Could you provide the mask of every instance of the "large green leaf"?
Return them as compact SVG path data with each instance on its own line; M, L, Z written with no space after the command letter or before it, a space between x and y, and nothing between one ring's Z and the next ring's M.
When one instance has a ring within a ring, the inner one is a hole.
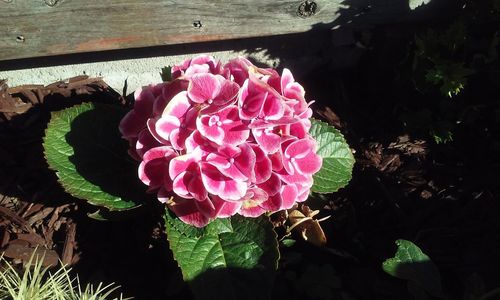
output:
M182 223L169 212L166 212L166 230L172 252L181 269L184 279L189 282L197 299L267 299L271 289L274 273L277 267L277 261L279 256L276 235L267 217L253 218L246 218L239 216L235 216L229 219L219 219L212 222L204 228L198 229Z
M312 119L312 126L309 133L317 140L319 148L317 152L323 159L323 164L321 170L314 175L314 183L311 190L318 193L328 193L335 192L339 189L347 185L352 176L352 171L354 163L354 158L350 149L343 136L338 130L324 122Z
M59 181L66 191L75 197L86 200L91 204L105 207L110 210L120 210L132 208L143 202L147 196L144 186L137 177L137 163L129 158L127 152L128 144L121 138L118 128L119 122L127 111L121 107L102 104L86 103L57 112L53 112L44 139L44 146L45 156L50 168L56 171Z
M409 241L400 239L395 242L398 247L395 256L384 261L382 267L384 271L393 276L402 279L408 280L410 292L416 296L419 287L435 297L443 297L440 274L434 263L430 259L418 246ZM422 299L422 296L417 297Z

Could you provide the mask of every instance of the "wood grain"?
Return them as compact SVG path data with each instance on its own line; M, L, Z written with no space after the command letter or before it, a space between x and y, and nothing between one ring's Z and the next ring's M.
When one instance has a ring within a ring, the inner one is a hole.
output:
M6 60L24 58L117 49L167 45L198 42L274 35L303 32L319 27L332 26L342 10L352 12L353 16L366 11L362 0L358 6L348 8L343 4L346 0L324 0L306 1L315 3L315 11L309 17L299 16L300 7L305 1L275 0L200 0L158 1L112 0L103 1L91 0L0 0L0 60ZM401 3L406 2L399 0L384 0L381 9L387 9L392 17L407 10Z

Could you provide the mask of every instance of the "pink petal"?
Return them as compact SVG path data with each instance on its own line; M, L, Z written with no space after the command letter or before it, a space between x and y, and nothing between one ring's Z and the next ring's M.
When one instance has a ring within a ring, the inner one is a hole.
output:
M135 145L135 149L136 149L138 155L142 158L145 152L155 147L161 146L161 145L151 134L148 129L144 129L138 134L138 139Z
M230 217L237 213L239 210L242 204L239 202L231 202L223 200L220 197L216 196L212 196L212 201L214 205L216 213L216 217L219 218L225 218Z
M153 112L155 117L162 114L165 108L174 96L181 92L186 90L188 85L188 81L184 80L177 79L170 82L163 86L161 97L157 97L154 104L153 108Z
M168 141L170 140L170 136L172 132L174 129L178 129L180 126L180 121L177 117L169 115L164 115L156 121L155 125L155 129L154 131L157 135L163 139Z
M283 168L283 164L282 155L280 151L278 151L276 152L268 155L268 156L271 161L272 165L272 170L277 172L282 170Z
M139 179L145 184L149 186L154 189L159 187L163 184L164 178L167 174L168 167L169 163L176 155L172 148L167 146L162 146L160 147L152 148L143 155L143 160L139 166L138 171L139 175Z
M209 65L213 65L215 64L215 60L212 56L204 54L199 55L191 59L190 64L191 65L196 65L196 64L200 65L205 64Z
M141 130L146 127L145 124L147 118L139 114L134 110L131 110L123 117L119 124L119 129L123 137L123 138L127 139L136 138Z
M295 184L290 184L292 185L286 185L282 187L281 195L282 199L280 210L283 209L290 209L295 203L297 199L298 193L298 192L297 188Z
M152 113L153 109L153 105L155 101L156 98L152 92L152 91L150 87L145 87L137 89L134 93L134 111L138 114L146 118L148 118Z
M223 156L227 158L234 157L241 155L242 152L242 148L230 145L222 145L224 146L220 146L217 148L217 152L219 153Z
M168 115L173 116L177 118L182 118L191 107L191 105L187 97L187 92L185 91L181 91L172 98L165 108L162 113L162 116L166 116Z
M197 201L188 199L174 198L173 201L168 202L168 206L174 213L176 215L185 223L190 224L196 227L200 228L206 226L211 220L201 213L198 206Z
M239 210L238 213L239 214L245 217L254 217L252 218L258 217L266 212L266 210L265 209L261 207L261 202L250 200L246 200L244 201L243 201Z
M301 101L299 102L304 102L305 91L303 87L299 84L295 82L290 84L286 86L283 96L289 99L295 99Z
M285 68L284 68L282 72L281 79L281 92L284 96L285 89L289 84L295 82L295 80L292 74L289 69Z
M264 152L258 145L252 145L252 148L255 154L256 159L254 171L254 183L259 184L268 180L271 175L272 171L272 165L271 161Z
M171 193L168 191L163 187L161 187L158 191L157 195L157 199L162 203L167 203L172 197Z
M208 192L214 195L219 195L224 193L225 183L227 177L223 176L215 167L207 163L201 163L201 176L203 183L205 187Z
M314 152L310 152L309 154L304 157L300 159L297 159L294 163L294 165L298 172L302 174L311 174L311 175L317 172L321 169L322 163L322 158Z
M256 155L252 148L246 142L238 147L241 149L241 153L234 156L234 166L248 179L252 174L254 170L256 162Z
M196 205L201 214L209 219L214 219L217 215L216 207L214 205L212 200L207 196L206 198L200 201L196 201Z
M204 115L197 119L197 128L200 133L205 137L211 141L218 144L222 144L224 137L224 131L220 126L214 125L216 126L210 125L212 116L206 115Z
M254 137L256 141L262 148L266 153L274 153L279 150L281 142L281 137L277 134L268 129L252 129L252 132Z
M308 136L309 130L311 126L310 120L308 119L302 119L300 121L290 125L288 125L289 127L288 131L290 135L292 135L300 139L305 138Z
M260 188L266 192L269 196L273 196L279 192L282 184L279 176L273 172L268 180L262 183L257 185Z
M203 136L198 130L194 130L190 135L185 141L186 153L190 153L194 151L198 147L203 151L201 152L212 153L217 151L217 144L214 143L203 137Z
M297 172L296 173L292 175L285 173L287 172L282 172L285 170L281 170L279 174L278 174L280 179L287 184L300 184L305 186L310 185L312 185L313 179L312 180L312 175L308 174L301 174Z
M225 182L223 193L219 194L220 197L225 200L231 201L231 200L235 201L240 199L246 194L247 188L247 183L245 182L238 181L227 178Z
M236 146L246 141L250 135L250 131L246 125L242 123L239 117L238 110L238 106L232 105L223 109L217 113L220 119L221 123L221 127L224 131L224 136L223 143L232 145Z
M189 199L194 197L189 193L189 188L188 186L191 181L193 177L193 175L191 172L183 171L178 176L173 179L173 185L172 183L173 192L179 196Z
M209 100L214 100L215 96L219 94L221 86L219 81L215 75L207 73L200 73L198 74L194 74L191 78L188 89L188 95L190 99L194 102L199 103L204 103Z
M303 202L307 200L311 189L303 187L298 187L298 191L297 202Z
M215 167L210 164L206 163L201 163L201 173L203 182L207 191L212 194L220 197L225 200L238 200L244 196L246 192L247 188L247 184L244 182L236 181L229 178L220 173Z
M268 94L263 104L259 117L263 118L266 120L278 120L283 117L284 111L285 109L283 101L280 97L273 94Z
M238 94L240 88L239 85L232 81L224 79L222 76L217 76L218 79L220 83L220 90L219 92L213 100L213 104L220 106L226 105L236 100L236 98Z
M241 57L237 58L229 61L224 67L224 68L229 69L231 74L234 78L234 81L241 86L248 77L248 71L249 67L253 66L253 64L245 58Z
M277 120L254 119L251 122L248 126L249 128L254 129L261 129L282 125L287 125L295 123L300 121L300 119L296 117L288 116L284 116Z
M197 200L200 201L204 201L208 196L207 190L206 190L202 181L201 178L200 174L195 174L191 179L188 184L188 190L191 195Z
M251 176L255 162L255 156L252 149L244 144L243 144L241 148L228 145L222 146L218 148L218 153L212 153L208 154L206 161L217 168L223 175L235 180L242 181L246 181Z
M210 72L210 68L209 66L205 64L198 65L194 64L196 65L192 65L185 70L184 77L188 79L192 78L193 75L198 74L207 74Z
M197 167L196 162L201 159L200 155L201 149L197 148L193 152L180 156L175 157L170 161L169 168L169 175L172 179L177 177L181 173L187 170L191 172L196 171Z
M151 118L146 121L147 127L152 136L160 143L165 145L169 145L170 143L169 141L158 134L156 130L156 123L158 119Z
M260 112L263 104L267 96L267 91L260 89L253 89L254 85L247 79L240 90L238 97L238 102L240 107L239 114L240 118L246 120L250 120L256 118Z
M184 150L185 148L185 142L191 133L191 131L181 127L177 129L173 130L170 136L170 141L174 149L179 150Z
M280 210L280 208L282 205L282 197L280 193L275 194L277 195L271 196L268 198L269 199L260 204L260 207L266 211L272 211L272 212Z
M206 157L206 161L214 166L218 169L225 169L229 168L231 164L226 156L220 155L216 153L211 153Z
M221 126L225 133L224 136L223 143L235 146L239 145L245 142L248 138L250 134L250 131L246 125L245 125L240 121L230 124Z
M303 158L307 155L312 151L315 151L316 147L314 140L310 139L302 139L293 142L289 144L284 153L285 158L292 158L299 159Z

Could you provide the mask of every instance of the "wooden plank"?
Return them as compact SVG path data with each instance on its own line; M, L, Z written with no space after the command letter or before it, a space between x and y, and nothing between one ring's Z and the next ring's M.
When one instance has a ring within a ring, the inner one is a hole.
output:
M369 6L364 7L364 1L355 7L346 8L343 4L344 0L323 0L305 1L277 0L191 0L163 1L109 0L105 1L89 0L0 0L0 60L4 60L85 52L177 44L304 32L317 27L331 27L338 16L339 11L350 11L353 17L365 13ZM378 0L384 5L378 5L377 12L387 10L390 16L397 16L409 9L403 0Z

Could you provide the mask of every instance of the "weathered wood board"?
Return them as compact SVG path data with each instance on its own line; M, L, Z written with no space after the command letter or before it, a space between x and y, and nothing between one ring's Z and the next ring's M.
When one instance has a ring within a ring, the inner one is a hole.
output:
M339 11L353 9L345 6L346 0L319 0L309 1L271 0L195 0L161 1L109 0L105 1L89 0L0 0L0 61L23 58L128 48L155 46L218 40L242 38L304 32L318 27L331 25L339 16ZM396 16L408 9L404 0L384 0L380 10L385 10L391 16ZM366 8L361 3L353 11L362 14ZM360 3L369 1L355 1Z

